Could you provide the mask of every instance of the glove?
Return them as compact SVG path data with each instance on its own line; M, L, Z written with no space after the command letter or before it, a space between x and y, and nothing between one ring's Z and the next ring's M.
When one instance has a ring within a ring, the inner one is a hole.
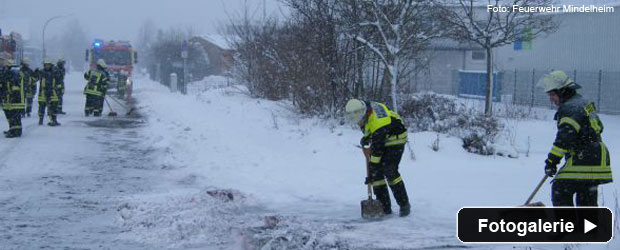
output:
M370 184L371 182L371 178L370 177L366 177L364 183L366 185Z
M555 164L549 160L547 160L546 163L545 170L545 174L550 177L553 177L557 172L557 168L556 164Z
M362 147L366 147L370 145L370 141L368 137L362 137L360 140L360 144Z

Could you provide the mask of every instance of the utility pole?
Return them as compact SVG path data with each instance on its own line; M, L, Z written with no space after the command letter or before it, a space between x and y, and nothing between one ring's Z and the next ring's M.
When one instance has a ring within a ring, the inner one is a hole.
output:
M181 88L181 92L184 94L186 94L186 87L188 83L187 82L187 67L188 49L187 40L184 40L182 46L181 56L183 60L183 87Z

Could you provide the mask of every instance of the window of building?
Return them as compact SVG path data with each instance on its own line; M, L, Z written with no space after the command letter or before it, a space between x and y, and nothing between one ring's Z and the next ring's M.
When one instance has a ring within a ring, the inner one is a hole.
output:
M485 60L486 58L486 53L483 51L472 51L472 52L471 56L472 60Z

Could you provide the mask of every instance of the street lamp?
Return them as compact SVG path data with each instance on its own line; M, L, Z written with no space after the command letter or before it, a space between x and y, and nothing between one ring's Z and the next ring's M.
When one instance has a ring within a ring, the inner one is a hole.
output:
M63 17L67 17L71 15L71 14L69 15L60 15L49 18L45 23L43 27L42 34L42 58L44 61L46 57L45 40L45 32L48 25L52 20L58 19Z

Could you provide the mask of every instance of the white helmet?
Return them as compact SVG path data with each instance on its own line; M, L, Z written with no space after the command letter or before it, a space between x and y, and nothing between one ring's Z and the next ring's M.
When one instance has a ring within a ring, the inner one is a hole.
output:
M579 89L581 86L577 84L569 78L565 72L557 70L543 76L539 81L538 85L543 88L546 93L554 90L558 90L567 87L574 89Z
M29 65L31 64L31 60L27 57L26 57L22 59L21 63L25 65Z
M97 60L97 65L98 65L104 68L107 68L107 66L104 60L100 58L100 59Z
M4 62L4 66L9 67L13 67L18 66L14 63L16 62L12 59L6 59Z
M53 61L49 58L45 58L43 62L44 66L45 64L49 64L53 65Z
M345 107L346 119L350 122L356 124L360 122L363 118L366 112L366 106L365 102L362 101L357 99L350 99L347 103Z

